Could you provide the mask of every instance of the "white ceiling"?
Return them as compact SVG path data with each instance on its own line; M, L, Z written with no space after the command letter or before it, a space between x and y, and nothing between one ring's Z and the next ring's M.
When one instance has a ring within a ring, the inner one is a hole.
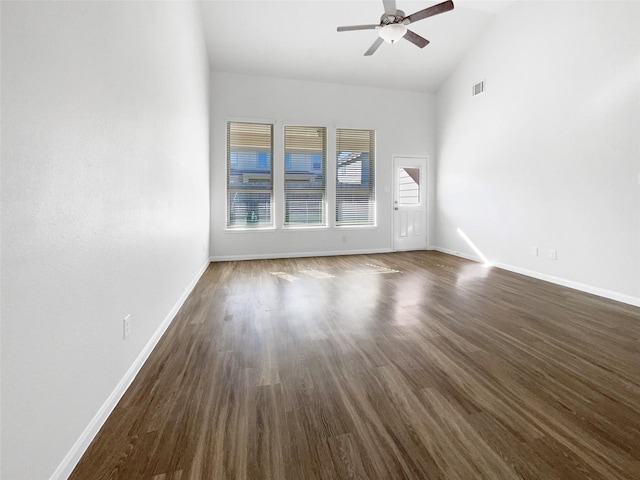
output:
M383 10L382 0L208 0L199 3L201 10L211 68L215 71L219 71L368 86L422 92L435 92L499 12L513 1L454 0L455 10L413 23L409 28L432 42L423 49L403 40L393 45L384 43L373 56L367 57L363 55L377 37L377 30L336 32L338 26L379 23ZM397 7L408 15L441 2L426 0L397 0Z

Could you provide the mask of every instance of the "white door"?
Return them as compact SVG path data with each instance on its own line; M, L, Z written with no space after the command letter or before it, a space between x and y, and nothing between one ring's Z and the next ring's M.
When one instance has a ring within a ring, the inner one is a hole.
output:
M423 157L394 157L393 161L394 201L393 219L394 229L394 251L426 249L428 245L427 236L427 191L426 187L427 159Z

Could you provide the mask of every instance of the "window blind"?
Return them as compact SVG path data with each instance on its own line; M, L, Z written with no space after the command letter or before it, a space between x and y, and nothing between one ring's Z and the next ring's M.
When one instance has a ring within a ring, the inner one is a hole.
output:
M272 204L273 194L273 170L272 166L273 152L273 125L267 124L236 122L227 122L227 228L260 227L273 226Z
M322 127L296 126L285 126L284 133L285 159L285 181L284 185L285 203L285 217L284 222L285 226L306 225L326 225L325 205L326 201L326 128Z
M371 130L336 129L336 225L375 225L375 132Z

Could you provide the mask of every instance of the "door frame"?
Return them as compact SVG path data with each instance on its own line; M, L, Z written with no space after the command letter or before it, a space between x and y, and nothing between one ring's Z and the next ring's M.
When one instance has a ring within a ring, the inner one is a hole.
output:
M414 155L392 154L391 169L391 193L390 200L391 248L392 252L401 251L396 248L396 228L395 201L397 193L396 191L397 187L395 180L395 162L397 158L405 158L415 160L424 160L425 166L425 186L426 190L425 201L425 209L426 213L425 224L425 242L426 240L425 250L431 249L430 235L431 231L430 224L431 223L432 187L432 177L430 157L427 155Z

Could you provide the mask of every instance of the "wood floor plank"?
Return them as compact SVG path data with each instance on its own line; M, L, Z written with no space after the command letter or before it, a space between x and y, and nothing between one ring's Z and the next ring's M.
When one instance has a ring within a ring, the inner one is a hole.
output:
M437 252L402 253L213 263L205 272L150 357L73 472L70 480L332 479L529 480L635 480L640 478L640 309Z

